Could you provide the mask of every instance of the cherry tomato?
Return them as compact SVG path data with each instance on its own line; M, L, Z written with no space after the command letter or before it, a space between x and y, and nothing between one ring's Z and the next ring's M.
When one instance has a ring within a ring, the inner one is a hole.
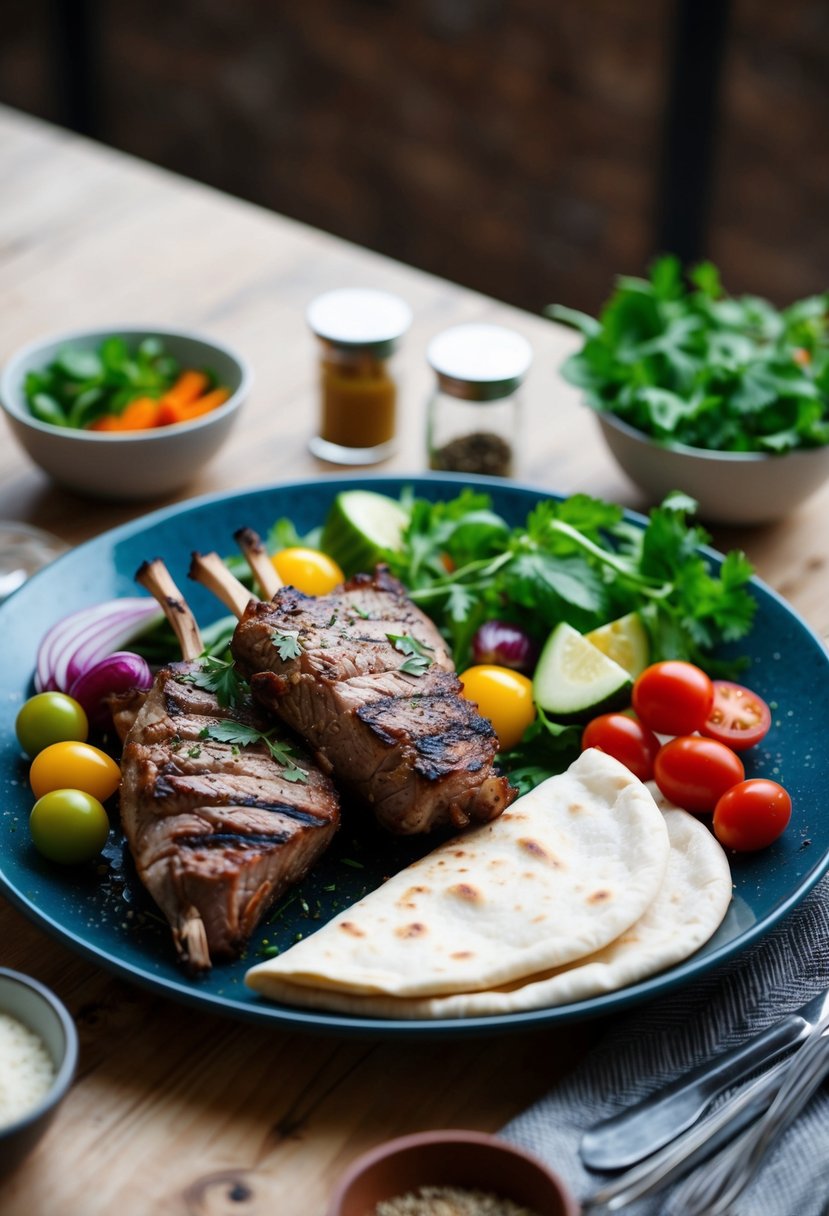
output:
M754 851L766 847L780 836L790 821L792 805L790 795L781 785L769 779L753 778L734 785L721 796L715 807L713 821L714 834L725 847L740 851Z
M582 736L582 750L591 747L595 747L617 759L642 781L650 780L653 775L654 760L660 746L656 736L636 718L623 713L606 713L594 718L586 727Z
M277 573L283 582L310 596L321 596L330 593L336 586L344 581L344 573L335 561L320 551L302 547L285 548L275 554L271 559Z
M88 793L75 789L60 789L51 791L38 799L31 812L29 822L32 841L40 853L51 860L63 864L75 864L92 859L99 854L105 843L109 832L109 821L105 810L100 801Z
M74 699L60 692L42 692L28 699L18 712L15 724L17 738L24 751L32 757L52 743L69 740L82 742L87 739L88 731L87 715L81 705Z
M509 668L484 664L471 667L460 676L464 697L477 704L480 714L491 722L499 739L501 751L518 745L527 727L535 720L536 712L533 698L532 681L525 676Z
M663 745L657 754L654 763L654 778L660 790L669 801L692 812L708 812L713 810L718 800L728 789L744 779L745 773L742 761L729 747L715 740L697 736L680 736Z
M53 744L41 751L34 759L30 768L30 785L37 799L51 791L67 789L80 790L103 802L115 792L120 782L120 770L118 764L103 751L86 743L66 741Z
M765 701L749 689L730 681L714 680L714 704L705 723L700 729L702 734L722 742L738 751L746 750L763 739L771 726L771 712Z
M633 683L632 702L634 710L643 723L655 732L668 735L688 735L701 728L709 716L714 696L713 683L707 674L693 664L680 660L666 660L648 666Z

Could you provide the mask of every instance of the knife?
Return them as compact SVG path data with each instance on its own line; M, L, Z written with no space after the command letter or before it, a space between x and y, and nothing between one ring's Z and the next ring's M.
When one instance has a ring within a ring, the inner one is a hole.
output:
M630 1108L595 1125L583 1135L579 1148L581 1159L588 1168L600 1170L617 1170L632 1165L669 1142L695 1122L717 1095L746 1076L770 1063L786 1051L802 1042L813 1028L829 1011L829 990L825 990L769 1028L733 1050L721 1054L683 1075Z

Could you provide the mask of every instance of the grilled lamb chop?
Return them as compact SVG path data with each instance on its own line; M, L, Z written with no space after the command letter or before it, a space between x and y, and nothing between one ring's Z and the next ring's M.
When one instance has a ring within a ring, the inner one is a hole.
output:
M210 968L212 958L235 958L268 908L287 888L301 879L328 845L339 823L338 797L331 781L283 739L276 741L281 762L261 735L274 742L274 725L247 695L235 707L221 705L215 692L206 687L197 626L160 561L143 565L136 577L159 599L181 640L184 660L161 669L128 731L122 757L121 818L139 876L168 919L180 960L192 973ZM211 731L228 739L210 738Z
M278 588L270 601L251 601L248 592L230 576L216 554L194 557L190 575L211 588L241 618L230 646L238 669L249 681L254 697L306 740L321 766L372 808L378 823L395 834L410 835L446 826L458 828L497 817L515 797L515 790L492 768L498 740L490 724L460 693L462 688L445 645L434 624L408 599L401 584L380 567L373 576L359 574L325 597L308 597L291 587Z

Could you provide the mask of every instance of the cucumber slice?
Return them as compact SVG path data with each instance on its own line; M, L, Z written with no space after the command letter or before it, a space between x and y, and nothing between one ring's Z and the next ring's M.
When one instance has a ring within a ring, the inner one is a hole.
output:
M321 548L338 563L348 577L358 571L371 572L385 550L395 550L400 547L402 532L408 522L408 515L399 502L373 491L353 490L340 493L332 505L322 531Z
M585 634L585 638L628 672L634 679L643 671L650 661L650 640L645 626L639 613L632 612Z
M534 699L539 707L559 721L583 721L608 710L624 706L628 703L633 682L628 672L606 655L569 624L562 622L551 633L542 651L533 680Z

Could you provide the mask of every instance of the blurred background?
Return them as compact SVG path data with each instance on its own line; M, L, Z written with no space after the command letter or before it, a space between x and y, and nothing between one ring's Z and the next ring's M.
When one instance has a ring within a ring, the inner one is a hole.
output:
M608 295L616 273L641 273L656 252L672 250L689 262L706 255L718 263L730 291L765 294L779 305L826 287L829 267L829 154L829 3L818 0L650 0L646 5L614 0L306 0L302 4L240 0L3 0L0 48L0 101L67 126L115 147L534 312L554 300L594 312Z

